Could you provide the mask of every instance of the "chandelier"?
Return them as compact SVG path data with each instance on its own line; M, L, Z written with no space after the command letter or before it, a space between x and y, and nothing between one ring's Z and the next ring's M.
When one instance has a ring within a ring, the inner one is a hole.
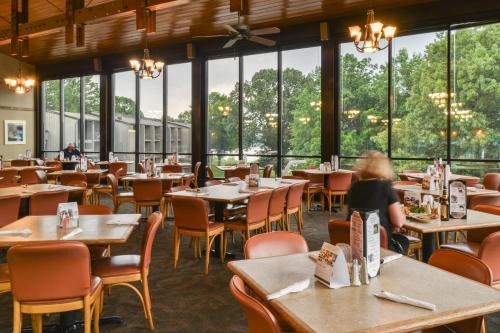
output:
M144 51L144 55L141 60L131 59L129 62L132 69L136 75L140 79L154 79L159 77L165 65L164 61L157 61L153 60L150 56L149 50L147 47Z
M226 117L231 113L232 109L230 106L219 106L218 108L219 112L221 112L224 117Z
M344 114L346 114L348 119L352 119L356 117L360 112L360 110L354 109L350 110L344 111Z
M35 83L35 80L31 78L24 78L22 72L21 68L20 67L17 78L5 78L5 83L8 89L18 94L23 94L27 93L31 91Z
M396 27L392 26L384 26L381 22L375 21L373 10L368 10L367 15L367 20L364 32L362 30L360 26L349 26L350 35L354 42L356 48L359 52L366 53L373 53L386 48L389 46L391 41L395 34ZM380 46L380 42L383 37L387 41L386 45L382 47ZM361 40L363 36L363 40Z

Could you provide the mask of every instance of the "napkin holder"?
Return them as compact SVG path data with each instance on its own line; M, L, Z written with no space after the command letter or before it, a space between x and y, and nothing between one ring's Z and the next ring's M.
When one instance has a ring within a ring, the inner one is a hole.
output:
M352 253L352 258L362 262L365 257L367 260L367 270L370 278L376 277L380 271L380 260L381 256L380 251L380 220L378 210L372 210L354 209L351 214L350 223L350 242Z

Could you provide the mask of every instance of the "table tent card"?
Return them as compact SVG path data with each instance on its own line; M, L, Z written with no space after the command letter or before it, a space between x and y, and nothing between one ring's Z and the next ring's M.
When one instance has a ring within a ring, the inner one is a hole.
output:
M65 203L58 203L57 215L59 216L59 227L66 228L72 227L76 227L78 223L78 219L79 215L77 202L69 202Z
M420 193L413 191L405 191L404 194L404 205L405 207L416 208L420 207L421 203L421 197Z
M145 170L148 177L150 177L154 176L154 170L153 163L152 159L149 159L149 158L145 160Z
M324 242L318 256L316 263L315 276L318 281L330 288L335 289L350 286L350 278L348 266L342 249L334 245Z
M353 210L350 223L350 243L352 251L352 258L362 262L365 257L367 260L367 268L369 277L372 278L378 275L380 267L380 221L378 213L378 210L365 211L361 210Z
M465 183L457 180L458 181L453 181L449 183L449 189L450 211L450 217L457 219L467 219L467 187Z
M83 172L87 172L88 166L87 161L88 163L88 160L86 156L81 156L80 161L80 170Z

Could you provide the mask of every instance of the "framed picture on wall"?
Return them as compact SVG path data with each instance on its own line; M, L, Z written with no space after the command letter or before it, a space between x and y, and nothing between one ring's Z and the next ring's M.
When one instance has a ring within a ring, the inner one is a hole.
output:
M4 122L5 144L26 144L26 121L22 120L5 120Z

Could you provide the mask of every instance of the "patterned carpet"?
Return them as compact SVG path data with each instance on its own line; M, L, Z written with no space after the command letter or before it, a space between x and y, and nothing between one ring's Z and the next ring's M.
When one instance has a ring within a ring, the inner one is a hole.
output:
M233 299L228 289L228 281L233 274L215 258L211 258L209 276L203 276L203 261L193 259L192 249L188 248L189 241L185 239L182 245L179 267L174 271L172 261L172 221L167 221L166 229L159 229L154 246L152 263L150 271L150 287L156 328L154 332L198 332L247 332L246 321L243 311ZM104 316L120 315L125 320L124 324L103 326L100 332L125 333L134 333L149 332L139 301L130 289L117 286L105 300ZM305 214L305 226L304 235L311 249L319 249L323 241L328 240L327 222L329 218L328 213L311 212ZM0 299L0 332L11 332L11 301L8 294L1 294ZM139 254L142 232L142 228L137 228L126 245L113 247L113 254ZM488 317L487 332L500 332L500 314ZM57 322L59 316L53 316L44 319L44 322ZM131 212L131 207L124 203L120 212ZM238 259L242 258L241 249L233 249ZM29 325L29 318L25 317L24 324Z

